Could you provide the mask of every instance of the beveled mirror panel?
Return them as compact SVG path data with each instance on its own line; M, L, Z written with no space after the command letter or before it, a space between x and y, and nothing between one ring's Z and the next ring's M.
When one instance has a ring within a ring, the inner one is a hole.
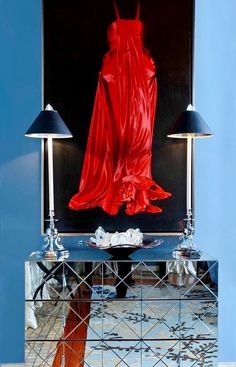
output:
M125 366L135 367L174 366L213 366L217 358L217 317L218 313L217 296L217 279L218 263L214 261L188 261L171 259L167 261L133 261L129 260L109 261L86 261L50 262L34 261L26 263L26 328L26 366L70 366L70 359L80 366L102 366L106 367ZM33 328L29 321L29 314L35 323Z

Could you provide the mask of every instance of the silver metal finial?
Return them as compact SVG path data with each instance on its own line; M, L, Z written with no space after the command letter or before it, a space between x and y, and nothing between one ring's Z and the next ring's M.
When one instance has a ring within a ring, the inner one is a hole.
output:
M47 104L45 110L48 111L54 111L53 107L49 104Z
M187 107L187 111L195 111L195 107L191 104L190 103Z

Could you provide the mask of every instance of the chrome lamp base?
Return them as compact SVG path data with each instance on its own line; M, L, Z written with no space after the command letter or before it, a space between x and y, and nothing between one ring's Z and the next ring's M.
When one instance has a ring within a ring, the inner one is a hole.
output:
M201 252L200 250L187 248L181 246L181 243L179 246L174 249L173 254L172 254L174 258L179 259L177 258L199 259L201 256Z
M43 255L44 259L50 261L57 260L61 260L65 259L69 257L69 251L65 249L63 245L59 243L61 239L59 236L57 228L55 226L55 222L53 217L50 217L49 222L49 226L46 231L46 236L43 240L47 243L43 247Z
M180 237L181 243L174 249L173 253L173 257L175 258L179 258L181 257L197 259L201 257L201 251L196 248L194 242L193 235L194 237L194 224L193 226L194 219L192 218L192 214L191 210L188 210L187 215L187 216L184 220L185 224L182 236Z

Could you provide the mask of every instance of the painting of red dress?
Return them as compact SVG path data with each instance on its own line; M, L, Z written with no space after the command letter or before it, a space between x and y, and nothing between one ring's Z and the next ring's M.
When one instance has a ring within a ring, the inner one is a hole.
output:
M81 1L77 0L46 0L44 4L44 100L58 110L74 136L72 140L54 141L55 201L55 210L58 221L57 226L60 232L72 234L81 233L93 233L100 224L108 231L122 231L128 228L138 228L145 233L171 233L180 231L179 222L185 216L186 176L186 146L184 141L178 141L167 138L167 131L178 115L188 104L191 99L192 81L192 60L193 6L192 1L184 0L177 4L175 0L128 0ZM44 214L46 218L48 204L45 199Z

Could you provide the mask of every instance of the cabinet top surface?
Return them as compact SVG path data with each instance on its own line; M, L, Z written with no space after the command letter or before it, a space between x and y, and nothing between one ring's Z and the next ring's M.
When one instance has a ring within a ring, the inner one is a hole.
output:
M159 248L149 249L138 249L129 254L126 248L122 249L117 249L113 252L99 249L91 249L82 247L78 247L78 249L70 250L68 258L64 259L52 259L53 262L59 261L57 262L92 262L115 261L120 261L124 262L127 261L138 262L142 261L147 262L154 262L179 261L192 261L196 262L209 261L217 261L216 258L205 253L201 254L200 258L188 258L182 257L178 259L174 258L171 252L164 249ZM28 261L51 261L49 260L45 260L41 251L37 251L32 253L29 257Z

